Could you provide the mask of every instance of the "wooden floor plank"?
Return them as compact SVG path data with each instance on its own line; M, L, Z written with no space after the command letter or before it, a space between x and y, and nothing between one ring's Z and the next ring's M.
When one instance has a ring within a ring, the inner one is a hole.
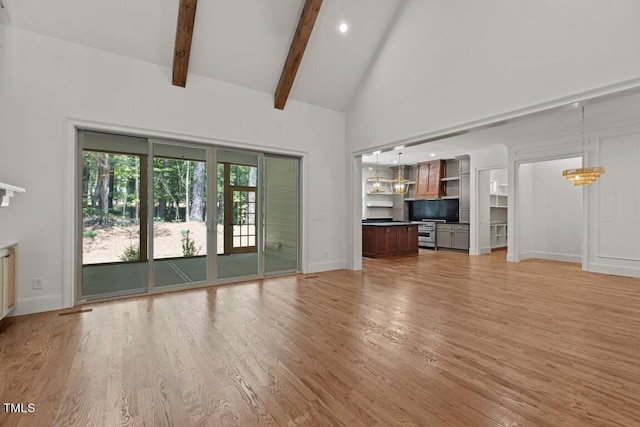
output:
M8 318L0 323L0 392L5 402L35 404L36 413L0 413L0 425L178 425L182 426L337 425L523 426L527 425L640 426L640 280L582 272L578 265L540 260L506 263L503 251L477 258L454 252L421 250L418 257L363 260L364 271L338 271L267 279L260 281L91 304L91 311L59 316L63 311Z

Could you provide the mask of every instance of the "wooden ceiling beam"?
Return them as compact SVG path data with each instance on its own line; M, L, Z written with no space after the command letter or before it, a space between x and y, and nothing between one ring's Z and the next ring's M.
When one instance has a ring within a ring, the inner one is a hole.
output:
M173 85L185 87L186 83L191 47L195 17L196 13L197 0L180 0L177 24L173 64Z
M275 108L283 110L292 87L300 64L323 0L306 0L288 54L274 97Z

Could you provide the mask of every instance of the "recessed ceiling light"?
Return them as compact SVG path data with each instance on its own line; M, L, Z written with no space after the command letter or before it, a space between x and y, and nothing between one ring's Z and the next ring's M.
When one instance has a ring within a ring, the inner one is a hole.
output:
M342 33L346 33L348 30L348 24L344 22L342 22L339 26L339 31Z
M398 150L404 148L404 145L398 145L400 146L396 146L395 145L394 150Z
M381 150L376 150L378 151L375 151L371 154L376 155L381 154Z
M431 157L435 157L437 155L435 153L431 153L430 155Z
M393 163L396 164L399 162L396 160L394 160Z

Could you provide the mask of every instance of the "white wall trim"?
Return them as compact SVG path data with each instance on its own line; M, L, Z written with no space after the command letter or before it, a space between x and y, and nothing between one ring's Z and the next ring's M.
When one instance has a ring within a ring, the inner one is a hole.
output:
M526 260L534 258L533 253L532 251L528 251L518 254L517 261L517 262Z
M598 260L599 259L608 259L626 261L640 262L640 258L624 257L610 255L606 255L599 253L597 255Z
M347 269L350 269L351 264L347 261L328 261L330 262L311 263L306 273L317 273L327 271Z
M48 295L22 298L18 298L16 302L16 308L10 316L14 316L57 310L63 307L63 294L57 294L55 295Z
M73 307L75 303L77 272L76 223L77 210L76 189L77 184L75 179L77 166L77 131L76 133L77 122L66 119L66 143L64 147L63 159L62 188L62 207L63 213L62 234L63 238L61 243L62 247L62 298L60 307L65 308Z
M308 262L310 244L309 241L309 232L310 220L308 217L310 209L304 208L309 205L309 193L308 189L309 185L308 160L308 156L305 152L301 157L299 164L300 169L299 176L301 181L299 184L300 191L299 212L299 230L300 236L299 249L301 253L298 254L298 258L300 263L299 270L304 273L308 272L309 266Z
M478 250L474 249L475 248L470 248L469 253L470 256L478 256L483 255L490 254L492 251L491 247L483 247Z
M636 267L616 266L598 263L590 263L585 271L588 271L594 273L631 277L640 278L640 268Z
M349 268L353 270L362 270L362 205L363 201L362 186L362 158L357 156L352 156L350 164L351 176L351 190L352 194L351 199L351 238L350 257Z
M543 259L556 261L576 263L582 263L582 256L578 254L566 254L550 252L538 251L532 251L527 253L527 258Z

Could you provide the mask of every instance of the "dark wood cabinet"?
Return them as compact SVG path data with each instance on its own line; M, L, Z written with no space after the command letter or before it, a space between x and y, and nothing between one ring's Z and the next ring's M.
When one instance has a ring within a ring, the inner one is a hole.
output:
M444 160L437 160L433 161L425 162L417 164L416 189L415 199L437 199L443 197L445 193L445 185L442 179L445 175L445 164Z
M405 226L397 227L397 240L398 252L407 253L411 253L418 250L418 231L417 226L413 225L411 226Z
M375 234L376 234L375 241L375 249L377 254L384 255L392 254L396 251L397 243L397 235L394 227L376 227Z
M362 250L363 256L370 257L383 257L401 255L418 254L418 232L417 225L410 224L392 225L375 225L363 225L362 234Z

